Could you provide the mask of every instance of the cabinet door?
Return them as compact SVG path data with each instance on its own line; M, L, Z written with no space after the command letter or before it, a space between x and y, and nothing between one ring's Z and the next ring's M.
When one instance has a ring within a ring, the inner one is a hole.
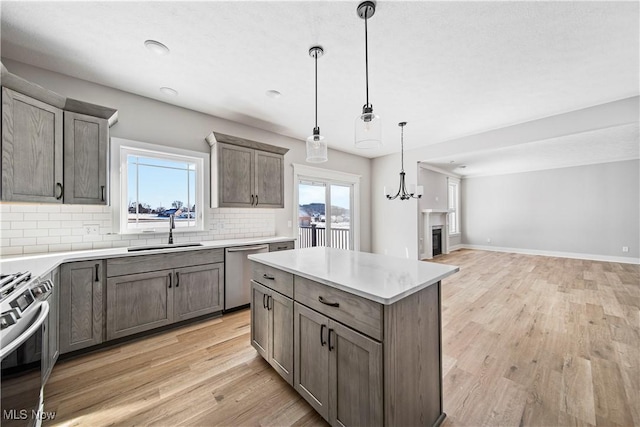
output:
M254 185L254 150L252 149L219 143L218 175L219 183L219 207L251 207L254 202L254 195L253 191Z
M108 120L81 114L64 111L64 182L65 188L64 203L81 204L107 204L107 161L108 139Z
M61 265L60 289L59 336L60 354L98 344L103 341L102 331L103 327L103 261L85 261Z
M173 270L162 270L154 272L134 274L123 276L107 278L107 339L109 340L122 337L173 323L173 308L174 286Z
M329 420L329 355L327 341L328 327L328 318L294 301L294 344L295 348L294 355L295 360L294 381L294 387L305 399L325 420Z
M284 208L283 165L283 156L278 154L256 151L255 154L255 188L254 193L256 197L256 202L255 206L265 208Z
M293 300L272 290L268 301L269 323L269 362L280 375L291 385L293 385L293 317Z
M3 87L2 92L2 188L1 199L8 201L18 201L62 203L63 183L63 114L61 110Z
M217 263L198 266L175 269L174 309L174 321L179 321L218 311L222 311L223 307L222 291L224 286L224 263Z
M269 355L268 351L269 345L269 313L266 307L266 300L269 294L269 290L265 287L251 280L251 344L264 359L269 361Z
M383 424L382 361L382 344L371 339L337 322L329 320L330 336L328 340L330 356L329 379L330 424L340 426L358 426L362 425L371 426Z

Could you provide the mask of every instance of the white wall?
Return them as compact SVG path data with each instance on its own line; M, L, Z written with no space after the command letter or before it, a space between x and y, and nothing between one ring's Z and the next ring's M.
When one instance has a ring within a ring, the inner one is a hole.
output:
M626 258L631 262L640 257L640 160L626 161L505 175L471 178L463 180L462 193L462 222L463 244L521 250L573 254L581 254L583 258L608 259ZM624 245L630 248L628 253L621 252Z
M89 82L3 58L2 62L10 72L62 95L105 106L118 109L119 113L119 121L110 130L110 136L203 152L207 152L211 149L204 139L211 131L223 133L287 148L291 150L285 155L285 208L269 210L261 209L255 215L273 214L273 234L281 236L292 236L292 228L288 228L288 221L296 221L292 218L293 178L292 163L304 163L306 155L304 141L298 140L234 122ZM318 166L324 168L362 175L361 198L361 250L369 251L371 247L371 202L370 197L371 161L366 158L334 150L329 150L329 161ZM210 211L210 218L217 221L225 219L217 215L233 214L234 210L224 209L218 209ZM219 238L210 234L209 238ZM83 212L80 207L78 214Z

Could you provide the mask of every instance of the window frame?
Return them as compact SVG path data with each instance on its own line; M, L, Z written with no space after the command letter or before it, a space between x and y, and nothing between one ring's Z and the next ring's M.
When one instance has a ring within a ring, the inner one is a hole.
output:
M461 180L457 178L447 177L447 206L449 213L449 223L448 232L449 236L457 236L461 235L460 222L460 184ZM452 204L451 196L451 187L455 187L455 199ZM455 213L455 220L453 223L450 219L451 217L451 213ZM451 231L455 228L455 231Z
M209 180L209 153L198 152L184 149L112 137L111 142L111 157L110 178L112 218L112 226L114 233L127 235L144 234L168 234L168 225L164 227L153 226L136 228L128 228L128 221L127 156L131 154L175 161L188 161L196 164L195 196L196 214L196 227L176 227L172 232L177 233L202 232L208 228L208 215L209 195L205 188Z

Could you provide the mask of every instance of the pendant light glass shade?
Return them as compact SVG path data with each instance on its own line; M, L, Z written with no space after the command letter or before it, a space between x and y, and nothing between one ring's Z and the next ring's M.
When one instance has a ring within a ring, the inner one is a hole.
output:
M323 48L319 46L315 46L309 49L309 54L315 61L315 126L313 130L313 134L306 139L306 161L312 163L317 163L326 162L328 159L328 152L327 143L324 137L320 135L320 131L317 122L317 98L318 100L317 91L317 59L322 56L324 52Z
M381 133L381 121L380 116L372 112L366 112L356 117L355 124L355 144L357 148L364 149L378 148L378 147L382 146Z
M364 1L358 5L357 10L358 16L365 21L365 55L366 103L363 107L362 114L356 117L355 124L355 144L356 148L365 149L377 148L382 146L381 118L373 112L373 107L369 100L368 69L368 32L367 21L375 14L375 3L372 1Z
M326 162L328 159L327 144L324 137L320 135L311 135L306 140L306 161L312 163L317 163Z

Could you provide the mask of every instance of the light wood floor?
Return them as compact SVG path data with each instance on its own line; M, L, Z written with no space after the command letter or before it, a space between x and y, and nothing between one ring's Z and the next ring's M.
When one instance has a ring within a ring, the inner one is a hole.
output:
M460 272L443 281L443 354L445 426L640 426L640 266L469 250L459 250L436 261L461 266ZM59 363L55 368L46 388L46 411L56 411L57 419L44 425L80 425L84 426L129 425L175 426L326 425L322 419L249 346L249 311L243 311Z

